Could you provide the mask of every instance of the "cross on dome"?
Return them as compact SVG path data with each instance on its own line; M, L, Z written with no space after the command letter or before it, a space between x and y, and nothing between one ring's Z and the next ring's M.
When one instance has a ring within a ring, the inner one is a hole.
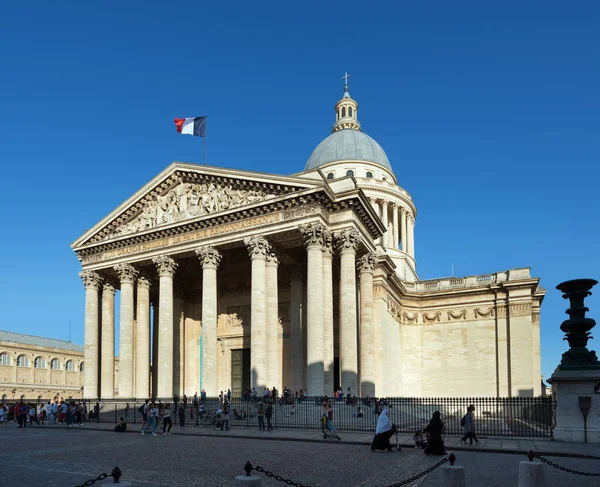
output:
M348 80L351 76L346 72L344 76L342 76L342 80L343 78L345 82L345 92L349 91L348 90Z

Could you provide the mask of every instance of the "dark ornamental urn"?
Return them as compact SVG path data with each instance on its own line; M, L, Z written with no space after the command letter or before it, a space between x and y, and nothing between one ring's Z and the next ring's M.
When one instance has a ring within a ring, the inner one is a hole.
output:
M585 315L589 310L584 304L584 299L592 294L590 290L599 282L593 279L576 279L563 282L555 287L563 293L563 298L568 299L570 303L570 307L565 311L570 317L562 323L560 328L566 335L564 339L568 341L570 349L563 354L560 369L579 368L595 368L600 366L595 351L591 351L587 349L588 340L592 337L590 331L596 324L594 319L586 318Z

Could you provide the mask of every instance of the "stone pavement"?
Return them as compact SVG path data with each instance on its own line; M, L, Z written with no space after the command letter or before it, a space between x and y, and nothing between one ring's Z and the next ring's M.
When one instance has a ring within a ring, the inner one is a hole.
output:
M444 457L427 457L422 451L406 448L399 453L371 452L364 445L332 440L268 441L233 435L198 436L176 427L174 436L142 436L137 430L125 435L109 432L107 428L59 427L35 427L24 430L10 424L0 429L0 483L1 487L58 486L76 486L118 465L124 473L124 480L131 481L135 487L182 486L231 486L234 477L242 473L244 463L248 460L284 477L311 487L339 486L386 487L422 472ZM514 455L463 451L456 452L459 464L464 466L468 487L495 487L516 486L520 456ZM598 478L582 477L552 469L549 465L545 470L547 487L559 487L575 483L578 487L598 486ZM600 461L580 458L552 458L559 464L569 468L592 472L600 472ZM411 487L438 487L441 473L439 469L407 485ZM264 487L275 487L285 485L265 477ZM287 440L280 435L277 440Z
M567 443L544 439L488 438L479 438L479 444L469 445L460 443L460 436L445 436L445 444L448 449L454 451L477 451L489 453L501 453L524 454L530 449L543 456L556 456L593 459L600 459L600 444ZM182 428L174 424L172 431L174 434L255 439L267 439L284 441L313 442L322 443L323 440L319 430L311 430L279 429L272 432L263 432L253 428L234 428L228 432L215 431L211 426L199 426L187 425ZM349 432L339 431L342 438L342 443L356 445L370 445L374 434L370 432ZM107 423L86 423L82 428L89 429L112 431L114 425ZM414 442L411 436L404 434L398 434L398 443L404 447L414 447ZM129 425L129 431L141 432L141 425ZM391 443L395 443L394 437Z

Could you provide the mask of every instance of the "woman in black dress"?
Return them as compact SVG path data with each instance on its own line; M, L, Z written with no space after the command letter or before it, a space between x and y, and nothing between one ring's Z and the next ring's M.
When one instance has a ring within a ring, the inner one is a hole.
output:
M446 454L442 436L444 428L444 424L441 420L440 413L439 411L435 411L432 418L424 431L428 436L428 447L424 450L426 455L442 455Z

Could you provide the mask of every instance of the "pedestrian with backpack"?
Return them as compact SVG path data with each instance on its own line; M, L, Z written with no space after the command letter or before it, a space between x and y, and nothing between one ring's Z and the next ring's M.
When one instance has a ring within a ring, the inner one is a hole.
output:
M474 439L476 443L480 443L475 434L474 416L474 412L475 408L474 405L470 405L467 410L467 412L461 420L461 426L463 427L464 435L462 439L461 438L461 443L466 443L466 440L469 439L472 446Z

